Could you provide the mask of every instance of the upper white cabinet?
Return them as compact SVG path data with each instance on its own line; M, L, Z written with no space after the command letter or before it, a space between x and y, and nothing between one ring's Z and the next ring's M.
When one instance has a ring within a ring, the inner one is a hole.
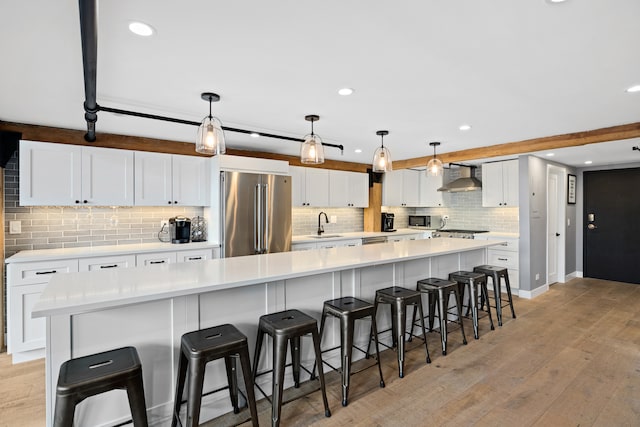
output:
M178 205L189 206L209 206L209 169L208 158L203 157L175 155L145 152L135 152L135 205L144 206Z
M436 177L428 176L422 170L419 174L419 188L420 192L419 197L419 207L439 207L444 206L443 201L443 194L436 189L443 187L443 176L441 175Z
M33 205L61 205L65 206L78 205L111 206L133 204L133 151L26 141L20 141L20 204L24 206Z
M519 192L518 187L519 181L518 164L518 160L511 160L502 162L486 163L482 165L482 185L483 207L518 206L519 202Z
M385 172L383 180L383 186L382 205L387 206L400 206L413 207L420 206L420 179L419 177L420 171L407 169Z
M289 171L292 177L292 207L308 206L323 207L329 206L329 170L325 169L290 166Z
M364 173L351 172L345 171L329 170L329 207L368 207L369 201L369 182L368 175Z

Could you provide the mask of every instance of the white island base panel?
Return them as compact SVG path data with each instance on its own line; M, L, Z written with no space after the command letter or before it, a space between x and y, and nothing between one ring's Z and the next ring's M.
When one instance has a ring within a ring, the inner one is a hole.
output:
M258 323L260 315L288 309L298 309L320 320L324 301L345 296L354 296L373 302L375 290L394 285L414 289L418 280L429 277L447 277L449 273L486 263L486 242L469 242L440 250L431 240L390 243L360 248L341 248L303 252L308 256L313 252L330 260L349 258L350 251L372 252L376 246L383 252L393 249L395 255L373 262L360 262L349 268L341 266L333 271L327 271L326 261L315 275L312 268L305 274L298 272L296 277L220 289L198 293L191 287L188 294L168 297L157 296L146 302L138 302L100 309L96 304L78 305L75 314L71 296L57 308L53 293L43 295L45 300L39 313L47 318L46 376L47 400L47 425L52 425L55 388L60 365L68 359L129 345L136 347L142 362L145 393L150 425L170 425L181 335L188 332L227 323L233 324L248 337L252 362ZM125 391L113 391L87 399L77 406L75 416L77 425L105 426L121 423L131 419ZM227 390L203 398L201 422L231 410ZM227 385L223 360L208 364L204 392ZM327 320L322 349L331 348L339 344L338 321ZM366 349L370 321L357 321L354 344ZM313 364L311 337L302 339L302 363L310 370ZM271 369L271 341L265 338L259 372ZM377 316L379 331L390 328L390 310L382 304ZM271 374L258 377L257 383L270 394ZM234 263L233 259L204 261L223 269ZM116 289L105 288L105 302L119 299ZM339 366L339 350L324 355L332 365ZM354 360L364 356L358 351L353 351ZM390 332L381 341L390 344ZM301 382L309 376L302 370ZM284 387L293 385L290 376ZM158 268L165 270L176 267L169 265ZM255 276L267 277L263 271ZM256 396L259 400L263 395L256 391ZM244 387L241 375L238 382ZM440 348L429 348L433 353ZM373 369L369 375L378 375Z

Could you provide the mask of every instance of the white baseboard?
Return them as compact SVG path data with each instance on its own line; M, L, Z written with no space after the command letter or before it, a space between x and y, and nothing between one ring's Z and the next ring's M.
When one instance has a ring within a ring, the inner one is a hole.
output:
M576 271L576 277L581 278L585 277L584 276L582 271Z
M541 295L549 290L549 285L544 285L531 291L521 289L520 288L518 293L520 298L531 299L532 299Z
M575 271L565 276L565 282L573 279L578 277L582 277L582 276L581 272Z

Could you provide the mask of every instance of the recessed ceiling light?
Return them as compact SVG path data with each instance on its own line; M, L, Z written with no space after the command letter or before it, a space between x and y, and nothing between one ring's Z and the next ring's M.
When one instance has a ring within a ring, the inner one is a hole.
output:
M459 126L459 130L464 131L466 131L471 129L471 125L466 124L462 124L464 125Z
M626 88L626 92L631 93L640 92L640 83L639 85L635 85L630 87L627 89Z
M260 136L260 134L256 132L253 132L249 135L251 135L251 137L255 138L259 138Z
M555 155L555 153L547 153L546 156L551 157Z
M133 21L129 23L129 30L135 34L141 36L150 36L154 34L155 32L153 28L149 25L138 21Z
M355 91L351 88L345 87L347 88L342 88L338 90L338 94L344 96L348 96L350 95Z
M547 0L548 3L555 4L562 3L566 1L567 0Z
M362 153L362 149L355 149L354 152L357 153Z
M593 162L589 160L588 160L583 163L585 164L592 164Z

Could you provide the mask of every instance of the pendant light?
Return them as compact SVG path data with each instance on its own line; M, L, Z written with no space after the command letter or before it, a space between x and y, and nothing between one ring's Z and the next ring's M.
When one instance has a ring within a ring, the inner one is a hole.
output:
M377 148L374 154L373 163L373 172L381 172L383 173L392 170L392 162L389 150L384 147L384 136L390 133L386 130L380 130L375 133L381 137L381 147Z
M436 147L440 145L440 142L432 142L428 144L433 147L434 151L433 158L427 163L426 172L425 170L426 175L434 177L438 176L442 176L443 172L443 163L436 156Z
M205 92L200 95L202 99L209 102L209 115L204 118L198 129L196 144L196 152L204 154L215 155L226 153L225 139L221 124L218 118L212 116L211 109L212 102L217 102L220 100L220 96L214 93Z
M300 155L300 161L304 164L320 164L324 163L324 150L322 140L319 136L314 134L313 125L314 121L319 121L319 115L307 115L304 119L311 122L311 133L305 136L305 139L301 146Z

